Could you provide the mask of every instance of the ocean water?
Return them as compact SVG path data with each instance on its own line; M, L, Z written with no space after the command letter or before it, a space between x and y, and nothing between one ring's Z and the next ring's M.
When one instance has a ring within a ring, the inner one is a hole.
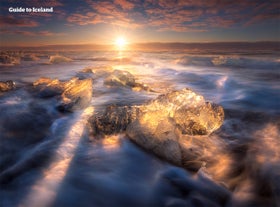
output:
M280 89L280 60L278 51L267 52L235 51L177 51L110 51L106 52L84 51L36 51L2 52L2 56L16 57L1 61L0 70L0 81L13 80L16 84L16 89L0 94L0 206L32 206L36 207L53 206L224 206L280 206ZM167 162L130 141L124 133L100 138L92 136L87 129L87 121L90 116L110 105L130 106L143 104L161 94L185 88L189 88L201 95L208 101L221 105L225 112L225 119L221 128L207 137L204 144L208 155L204 160L204 165L195 170L184 169ZM64 81L75 77L93 79L93 98L88 108L70 113L62 113L56 110L56 98L42 98L32 91L32 83L41 77L47 77ZM104 84L104 77L116 69L130 72L139 83L143 83L153 90L133 90L128 87L109 87ZM83 73L84 69L94 69L94 73Z

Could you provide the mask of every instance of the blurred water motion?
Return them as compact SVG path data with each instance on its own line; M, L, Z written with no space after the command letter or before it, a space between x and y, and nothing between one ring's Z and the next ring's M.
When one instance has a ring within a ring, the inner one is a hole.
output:
M165 52L132 52L123 51L119 54L114 52L61 52L56 56L57 52L45 51L32 54L20 55L25 58L14 57L14 53L5 53L6 59L0 66L0 81L13 80L16 86L0 94L0 206L10 207L17 206L68 206L115 206L119 207L132 206L230 206L235 207L260 206L269 207L279 206L280 177L279 132L280 128L279 93L279 54L275 51L263 54L235 51L225 53L221 51L208 52L203 50L194 53L181 51ZM116 107L147 106L159 109L158 113L149 113L141 120L148 123L147 127L158 126L156 130L164 136L165 128L173 124L169 122L160 122L161 117L172 105L163 109L147 104L161 94L165 94L188 87L198 95L192 100L194 104L199 104L202 99L223 106L225 118L220 129L210 134L199 135L181 134L178 139L185 149L184 169L167 162L149 151L142 148L129 140L125 132L102 137L96 136L89 130L87 119L94 113L98 114L108 107ZM57 110L58 102L61 98L60 84L53 92L53 96L39 96L33 82L44 76L55 83L67 83L71 80L82 80L91 79L93 84L91 101L86 101L91 107L85 109L75 108L70 112ZM123 74L131 79L115 78Z
M54 201L58 190L63 180L67 173L69 167L74 156L80 141L83 135L86 124L88 118L94 111L93 107L88 107L77 116L72 118L71 122L75 122L69 127L69 132L63 136L62 141L57 148L55 153L52 155L53 157L47 169L43 169L42 176L31 188L31 190L23 200L23 204L20 206L35 206L33 207L42 206L50 206ZM58 126L57 131L63 126ZM54 132L54 136L59 133Z

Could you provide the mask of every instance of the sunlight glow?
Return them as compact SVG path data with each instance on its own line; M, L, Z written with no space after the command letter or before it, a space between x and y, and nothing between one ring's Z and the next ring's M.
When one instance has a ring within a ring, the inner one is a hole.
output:
M123 50L127 44L127 42L125 38L121 36L120 36L116 38L115 43L116 47L120 50Z

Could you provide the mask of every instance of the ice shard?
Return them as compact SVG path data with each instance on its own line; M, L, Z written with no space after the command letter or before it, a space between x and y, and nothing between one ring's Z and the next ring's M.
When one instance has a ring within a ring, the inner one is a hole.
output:
M184 89L180 90L174 91L159 96L155 99L147 103L140 106L123 107L111 106L106 109L106 111L101 114L95 114L90 120L92 128L92 132L94 135L103 134L112 134L122 132L126 132L129 138L144 148L176 164L181 165L186 153L184 142L182 136L191 135L189 136L203 135L207 135L218 129L222 125L224 118L224 112L222 107L205 101L203 96L197 94L189 89Z

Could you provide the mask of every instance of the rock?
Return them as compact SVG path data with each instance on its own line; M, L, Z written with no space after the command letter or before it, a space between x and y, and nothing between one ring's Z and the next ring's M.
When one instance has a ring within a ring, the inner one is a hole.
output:
M73 80L73 82L68 83L70 82L65 83L65 89L61 97L61 102L58 106L59 111L72 111L82 109L86 107L90 104L92 97L92 80L90 79L86 79L84 80Z
M110 107L102 114L97 116L93 116L90 121L92 125L94 135L99 134L113 134L125 131L129 138L144 148L171 162L182 166L189 159L194 160L203 153L203 145L207 143L201 135L208 135L219 128L223 124L224 112L222 107L217 105L206 102L202 96L198 95L189 89L184 89L179 91L174 91L160 96L144 105L128 107ZM199 140L187 145L185 136L195 136L195 135L204 140L201 142ZM191 167L196 167L203 162L198 161L191 163ZM192 144L199 148L196 152L192 152Z
M13 80L9 80L7 81L0 81L0 92L5 92L10 90L15 89L15 82L11 81Z

